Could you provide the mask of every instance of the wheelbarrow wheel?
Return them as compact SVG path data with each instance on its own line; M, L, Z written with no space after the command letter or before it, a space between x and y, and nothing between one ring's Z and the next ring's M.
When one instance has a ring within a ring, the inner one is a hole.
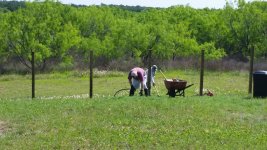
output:
M124 88L122 89L121 89L115 92L114 97L118 97L129 96L129 93L130 89L128 88Z
M169 92L167 94L171 97L175 97L176 95L175 89L171 89L167 91Z

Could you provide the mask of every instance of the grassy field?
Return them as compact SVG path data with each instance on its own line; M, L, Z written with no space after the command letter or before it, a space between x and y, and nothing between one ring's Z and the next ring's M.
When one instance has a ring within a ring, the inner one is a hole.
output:
M213 91L215 95L211 97L205 96L201 97L197 96L199 73L195 71L174 71L164 72L167 78L177 78L184 79L195 85L187 89L185 97L168 98L163 81L164 77L158 72L156 79L157 87L161 95L157 97L154 89L151 97L121 97L117 98L112 96L117 89L128 87L127 78L127 73L113 72L101 72L97 71L94 80L94 99L88 99L89 83L87 75L79 72L57 73L46 75L37 75L36 86L36 99L30 99L31 91L31 85L30 76L9 75L0 77L0 149L267 149L267 99L253 99L247 93L248 77L245 73L233 72L226 73L214 72L205 72L204 87Z
M61 97L66 97L86 95L88 98L89 88L89 78L87 73L83 72L67 72L65 73L57 73L36 75L36 97L39 98ZM248 88L248 74L243 72L230 72L226 73L218 72L206 72L204 79L204 88L212 91L216 96L223 95L235 95L250 96L247 94ZM115 72L95 71L95 77L93 81L94 85L93 84L94 90L93 91L94 97L108 97L113 96L116 91L122 88L129 88L127 77L127 73L119 72ZM31 98L31 76L29 75L22 76L16 75L5 75L0 77L0 98ZM181 70L179 71L169 71L164 73L167 78L175 78L187 80L188 84L193 84L195 85L185 90L186 96L193 96L199 93L199 72L194 71L190 70ZM163 81L165 76L158 72L156 76L156 86L158 91L161 96L165 95L167 92ZM156 96L156 88L152 89L152 94Z

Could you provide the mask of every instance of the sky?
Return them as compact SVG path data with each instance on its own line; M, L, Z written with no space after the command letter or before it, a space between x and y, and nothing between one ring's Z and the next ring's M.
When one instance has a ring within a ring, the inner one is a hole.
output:
M62 3L67 4L73 4L92 5L100 5L101 3L106 4L113 4L118 5L123 4L121 5L135 6L140 5L138 6L155 7L161 7L166 8L171 6L180 5L186 5L190 6L194 8L207 8L205 7L218 9L220 8L224 8L225 4L226 4L226 0L62 0L58 0ZM227 0L228 1L232 2L235 0ZM247 0L250 1L252 0Z

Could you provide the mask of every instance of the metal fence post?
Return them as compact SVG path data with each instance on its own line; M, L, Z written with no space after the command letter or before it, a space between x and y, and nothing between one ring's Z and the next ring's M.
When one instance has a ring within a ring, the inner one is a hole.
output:
M147 77L148 75L147 81L148 95L149 96L151 96L151 79L152 81L151 76L151 62L152 56L151 58L152 53L152 49L149 49L148 52L148 73Z
M251 54L250 55L250 64L249 79L249 86L248 93L251 94L252 92L252 77L253 71L254 57L254 46L252 46L250 50Z
M199 95L202 96L203 96L203 88L204 74L204 48L201 52L201 63L200 78L200 84Z
M32 62L31 60L32 71L32 98L35 98L35 56L34 58L35 55L33 51L31 52Z
M93 96L93 52L91 49L90 54L90 67L89 65L90 69L90 73L89 78L90 78L89 81L89 94L91 99Z

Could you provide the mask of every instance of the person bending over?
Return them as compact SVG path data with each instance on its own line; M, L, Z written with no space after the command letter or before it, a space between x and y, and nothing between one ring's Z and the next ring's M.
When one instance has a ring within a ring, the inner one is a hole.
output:
M140 93L139 91L140 96L143 96L143 91L144 91L146 96L148 96L148 90L146 84L146 78L147 78L145 70L139 67L134 67L136 68L131 69L128 75L128 80L131 87L130 89L129 96L133 96L137 88L138 89L139 89L141 85Z

